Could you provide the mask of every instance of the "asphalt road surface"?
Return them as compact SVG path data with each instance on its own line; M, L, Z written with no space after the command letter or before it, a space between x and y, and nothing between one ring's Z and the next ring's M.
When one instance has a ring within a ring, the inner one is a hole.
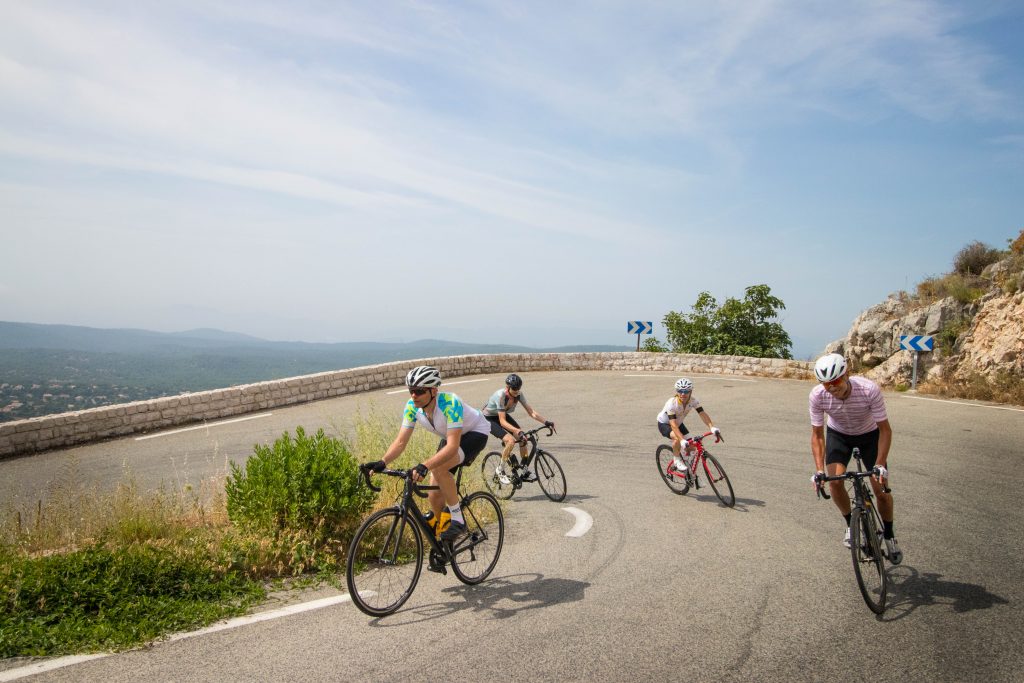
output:
M903 394L885 394L895 439L889 463L904 564L890 569L890 605L880 618L868 610L857 589L848 550L842 546L843 522L831 502L816 500L809 479L813 472L807 404L811 382L693 375L696 393L727 440L710 448L729 473L738 498L735 509L726 509L707 488L678 497L668 490L655 471L656 414L671 393L675 376L614 372L556 372L525 374L525 393L539 411L557 423L559 433L543 442L566 469L568 497L552 504L530 483L506 507L506 545L493 575L478 587L463 586L453 577L424 572L416 591L398 614L371 620L348 602L46 671L31 681L162 681L345 680L718 681L1019 681L1024 679L1024 518L1017 496L1024 479L1017 466L1024 444L1024 410L937 400ZM400 411L407 395L379 391L283 409L251 419L0 461L0 511L72 486L106 486L129 473L141 486L202 487L222 476L228 459L243 461L255 442L268 442L296 426L345 434L357 413ZM455 378L449 388L477 407L502 383L502 376ZM263 609L340 594L331 588L311 594L283 593ZM566 506L587 512L594 524L582 537L566 536L576 521ZM0 672L12 676L27 661L6 661ZM521 410L514 413L525 427L533 422ZM698 418L692 413L687 425L697 432Z

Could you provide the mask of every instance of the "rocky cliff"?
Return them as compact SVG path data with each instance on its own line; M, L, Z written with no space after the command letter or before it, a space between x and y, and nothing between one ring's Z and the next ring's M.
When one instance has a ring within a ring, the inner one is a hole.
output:
M1024 386L1024 254L1011 250L976 276L963 276L955 272L941 278L934 278L919 285L917 295L900 292L890 295L887 300L863 312L854 322L847 336L831 343L825 351L845 354L855 370L885 386L910 385L914 353L899 349L899 335L932 335L935 339L935 351L919 354L918 381L948 385L966 382Z

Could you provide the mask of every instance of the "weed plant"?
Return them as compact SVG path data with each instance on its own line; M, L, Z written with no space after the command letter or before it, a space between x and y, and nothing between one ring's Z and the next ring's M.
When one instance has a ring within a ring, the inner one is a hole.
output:
M973 373L962 379L932 381L919 387L922 393L1019 405L1024 405L1024 379L1012 372L1002 371L991 377L978 373Z

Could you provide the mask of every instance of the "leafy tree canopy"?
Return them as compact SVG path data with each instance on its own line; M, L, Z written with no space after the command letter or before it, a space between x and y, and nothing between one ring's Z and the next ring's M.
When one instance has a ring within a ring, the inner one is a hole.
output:
M743 300L729 297L721 307L707 290L700 293L690 313L670 312L662 319L667 332L667 343L673 352L714 355L733 355L753 357L770 357L790 359L792 341L780 323L774 321L779 310L785 309L784 301L772 295L768 284L747 286ZM655 339L649 348L645 345L646 350L657 350L660 345Z

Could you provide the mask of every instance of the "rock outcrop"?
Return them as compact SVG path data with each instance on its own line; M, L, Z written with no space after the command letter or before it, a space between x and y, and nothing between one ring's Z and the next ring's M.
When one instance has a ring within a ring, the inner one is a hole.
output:
M961 303L951 296L927 304L904 292L893 294L884 302L866 310L855 320L847 336L828 345L824 352L838 352L846 356L854 370L886 386L910 384L913 370L913 352L900 349L900 335L932 335L935 339L935 351L918 354L918 381L961 379L980 374L989 377L1009 373L1024 379L1024 292L1006 286L1008 277L1017 277L1015 267L1019 260L1009 257L987 269L983 274L984 294L969 303Z

